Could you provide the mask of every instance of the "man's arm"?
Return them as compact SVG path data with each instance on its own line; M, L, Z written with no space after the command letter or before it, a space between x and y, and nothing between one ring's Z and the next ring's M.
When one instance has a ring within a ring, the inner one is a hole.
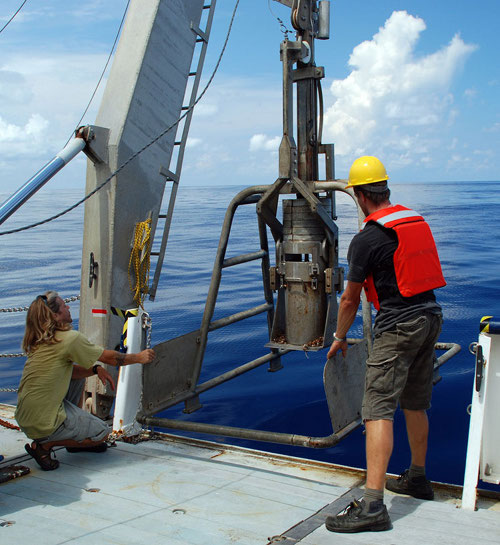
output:
M80 379L87 378L94 375L94 367L87 369L77 364L73 364L72 379ZM96 366L97 373L96 373L98 377L104 385L108 382L111 386L114 391L115 387L115 384L113 379L109 373L101 366Z
M361 291L363 287L363 283L348 281L345 289L340 299L335 336L342 339L346 337L349 329L354 321L359 306ZM334 341L327 355L328 360L341 350L344 356L346 356L348 346L346 341Z
M152 362L156 353L151 349L146 349L138 353L134 353L126 354L112 350L104 350L98 360L106 364L114 366L123 366L136 363L145 364Z

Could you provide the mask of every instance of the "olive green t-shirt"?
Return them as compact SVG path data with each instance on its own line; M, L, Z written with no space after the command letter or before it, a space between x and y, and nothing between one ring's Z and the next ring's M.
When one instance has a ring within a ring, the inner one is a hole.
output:
M66 414L62 403L67 393L72 374L74 362L87 369L93 366L102 353L104 349L91 343L79 332L72 330L56 332L55 339L61 342L54 344L41 344L28 357L23 372L18 392L18 402L15 417L20 427L27 436L33 439L40 439L48 436L56 430L66 419Z

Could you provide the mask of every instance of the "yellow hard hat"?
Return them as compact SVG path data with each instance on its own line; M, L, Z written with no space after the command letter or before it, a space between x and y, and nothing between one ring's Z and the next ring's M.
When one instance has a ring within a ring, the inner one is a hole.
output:
M349 184L345 187L351 187L374 183L388 180L389 177L383 164L378 158L371 156L362 156L354 161L349 172Z

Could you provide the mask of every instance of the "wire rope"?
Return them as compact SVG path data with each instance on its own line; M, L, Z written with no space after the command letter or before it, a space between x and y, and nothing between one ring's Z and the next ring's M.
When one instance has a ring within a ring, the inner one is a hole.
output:
M86 107L84 111L76 125L75 130L78 129L83 119L91 105L104 76L116 46L128 9L131 0L128 0L117 32L111 49L106 62L94 90ZM73 134L73 132L68 139L65 144L66 146L71 139Z
M125 161L105 180L93 190L73 205L55 215L35 223L18 228L0 232L0 236L21 232L50 222L70 212L82 204L106 185L132 161L176 126L190 113L204 96L211 84L216 74L222 60L228 42L235 17L240 0L236 0L235 6L232 15L225 40L217 62L213 71L205 87L191 106L173 123L149 142L132 155Z
M268 0L268 8L272 16L276 18L280 26L280 31L284 34L285 40L286 41L288 41L288 33L292 33L293 31L287 28L287 27L281 18L276 15L271 6L271 0Z
M11 23L27 2L27 0L24 0L17 10L11 17L4 26L0 29L0 33L4 31L7 26Z

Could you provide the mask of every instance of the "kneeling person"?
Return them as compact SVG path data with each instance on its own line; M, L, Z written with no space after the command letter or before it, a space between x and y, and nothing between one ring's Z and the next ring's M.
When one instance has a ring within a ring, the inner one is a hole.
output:
M135 363L148 364L154 359L154 352L150 348L136 354L125 354L92 344L79 332L72 330L72 320L69 307L53 290L37 297L30 306L27 315L25 333L22 346L28 356L23 372L18 392L18 401L15 417L22 431L33 441L24 448L44 470L56 470L60 463L51 456L53 446L66 446L71 453L82 449L100 451L107 449L105 442L111 432L108 425L99 418L78 407L86 377L96 374L103 384L109 383L114 390L115 385L111 376L103 366L96 365L96 361L115 366L127 365Z

